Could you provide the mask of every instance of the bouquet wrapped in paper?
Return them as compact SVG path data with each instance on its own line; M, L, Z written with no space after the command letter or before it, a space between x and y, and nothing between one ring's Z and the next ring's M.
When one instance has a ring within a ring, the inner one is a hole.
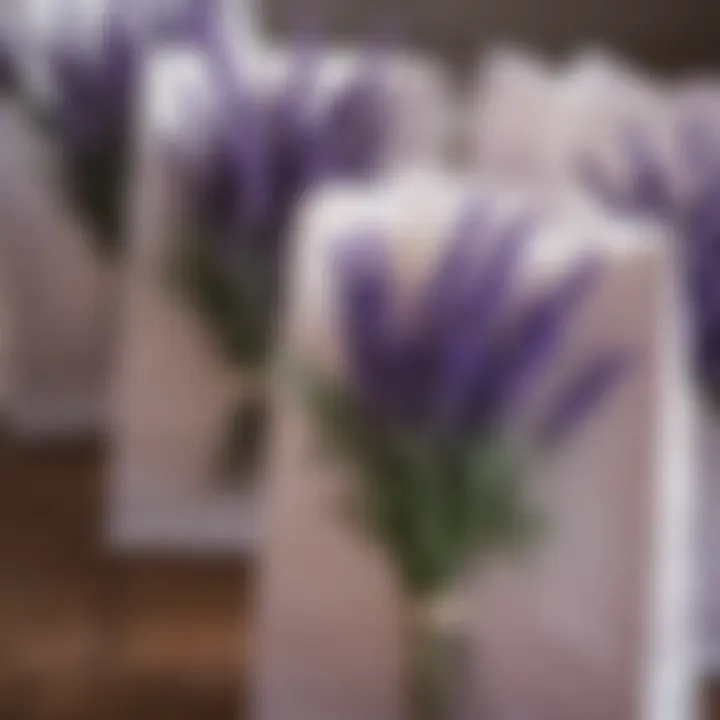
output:
M383 245L363 237L339 259L340 312L348 372L346 384L310 373L305 391L314 414L335 451L348 459L357 471L348 510L367 535L384 550L406 596L411 627L409 688L412 718L434 720L468 717L452 707L462 699L463 690L453 686L462 675L455 634L463 631L451 597L474 564L537 536L539 521L527 488L527 468L588 414L624 372L629 358L618 348L609 349L572 374L533 423L519 432L519 413L557 355L578 306L593 287L599 268L592 259L579 264L537 295L518 302L516 275L521 253L533 229L522 216L501 222L491 207L475 206L464 214L439 263L439 269L403 308Z
M113 3L94 14L74 3L34 45L30 27L8 47L8 64L14 81L12 94L2 102L2 150L0 157L3 189L0 200L6 222L0 237L2 259L3 345L7 414L12 425L22 432L46 434L103 429L109 413L109 379L117 302L117 256L123 245L139 84L145 57L158 42L193 40L205 21L205 3L184 3L175 16L141 27L132 24L120 3Z
M265 463L273 355L284 292L287 244L297 210L319 188L330 183L366 183L399 166L438 160L440 136L433 118L438 107L439 75L425 61L394 52L340 51L301 41L287 50L263 46L242 61L219 42L210 42L203 51L157 57L149 80L136 238L131 253L126 342L120 360L118 450L116 464L115 537L129 542L154 541L154 528L165 527L162 542L181 542L183 537L209 538L212 545L253 545L258 477ZM188 520L140 521L140 517L184 518ZM419 126L408 126L408 117L424 117ZM174 123L184 117L184 133Z
M675 364L679 352L669 258L656 227L616 223L571 203L528 220L524 209L507 208L492 184L480 191L481 205L466 209L476 190L443 176L429 179L400 178L368 188L329 191L308 208L299 226L283 350L298 378L277 393L277 420L269 484L260 615L259 718L372 717L510 718L536 714L556 718L635 718L642 692L662 675L682 691L673 698L685 707L684 649L669 645L682 631L687 595L676 574L669 604L664 593L671 574L667 543L685 544L684 469L667 474L658 454L675 459L684 447L685 419L677 402L682 376ZM673 521L659 534L654 511L672 507ZM656 583L663 584L662 615L650 603ZM649 638L644 623L651 612L657 621ZM673 440L665 437L673 418Z

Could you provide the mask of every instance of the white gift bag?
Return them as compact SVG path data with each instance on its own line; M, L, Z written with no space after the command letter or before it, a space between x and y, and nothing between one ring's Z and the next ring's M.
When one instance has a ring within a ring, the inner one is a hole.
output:
M554 149L553 144L558 125L560 69L539 57L508 48L497 48L488 54L479 64L475 91L471 106L469 122L469 156L471 163L496 176L531 182L541 182L546 180Z
M660 80L645 74L620 58L598 50L591 50L580 54L566 69L562 79L561 104L560 112L564 123L562 130L564 135L559 144L560 162L571 174L569 180L573 179L573 166L583 154L598 161L615 162L623 169L622 158L617 156L628 133L638 131L646 133L651 144L667 143L672 132L672 114L667 95L667 88Z
M583 52L564 65L551 65L539 58L503 49L489 55L481 64L477 84L471 160L480 171L510 177L515 181L533 185L546 193L566 192L568 188L581 184L580 165L584 162L595 163L621 181L628 168L623 156L624 144L629 133L639 130L648 134L650 143L670 154L673 129L671 103L665 85L609 54L596 50Z
M201 55L166 52L155 57L149 68L135 219L129 257L116 394L117 408L109 515L110 539L116 546L248 552L256 547L258 495L262 490L262 457L258 466L258 477L244 487L218 484L217 457L230 412L238 397L256 387L257 378L249 378L221 357L216 342L192 307L169 288L165 278L169 256L178 240L173 228L182 228L187 219L183 216L184 200L166 156L168 141L201 145L213 117L212 79ZM437 71L408 59L388 60L388 73L381 76L388 84L393 115L387 165L425 163L440 156L438 127L427 125L427 130L406 133L407 117L433 118L439 84ZM328 102L357 72L359 55L349 52L332 52L320 57L318 103ZM291 55L284 51L260 46L244 66L267 93L280 86L291 70Z
M59 87L53 57L61 49L72 51L79 62L95 63L103 50L108 22L129 24L131 9L105 0L29 0L4 19L4 28L18 79L13 98L4 100L0 109L0 200L4 221L0 234L0 329L3 411L13 429L26 436L43 437L107 429L109 380L113 355L113 341L117 335L116 316L120 259L105 257L99 249L104 245L74 202L63 175L59 148L44 130L45 117L57 112ZM144 4L144 16L136 18L150 26L151 13L160 11L161 0ZM174 10L179 10L194 0L177 0ZM139 42L142 29L135 28Z
M522 275L530 285L552 278L580 256L585 241L606 258L609 265L597 293L578 319L568 351L560 356L550 386L582 358L609 345L627 347L640 357L637 368L532 484L540 494L548 521L548 535L524 560L487 565L467 590L477 662L472 670L482 708L468 714L474 719L599 720L693 718L688 595L691 478L688 471L688 420L671 261L654 227L615 224L582 211L544 218L538 238L533 243ZM277 392L276 426L263 535L255 718L262 720L334 718L392 720L402 717L402 613L389 569L379 551L355 532L337 505L338 464L319 461L318 437L296 395L286 386ZM393 182L367 191L333 191L309 207L299 230L285 350L295 362L337 366L339 333L333 321L332 250L359 226L384 229L403 282L425 268L457 215L458 201L466 193L444 179Z

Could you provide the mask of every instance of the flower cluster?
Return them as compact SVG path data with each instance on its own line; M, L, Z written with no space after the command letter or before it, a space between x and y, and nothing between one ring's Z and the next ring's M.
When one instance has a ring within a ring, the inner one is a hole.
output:
M196 199L195 232L183 243L179 266L182 285L215 333L226 357L243 365L263 364L271 344L278 312L284 249L293 215L304 194L318 184L330 179L370 177L381 165L387 133L385 106L375 64L370 60L326 103L319 102L321 74L314 47L303 46L295 52L291 72L279 91L271 95L252 78L238 73L222 52L213 47L209 55L218 89L217 127L202 160L190 170L188 197Z
M88 54L67 38L60 38L54 48L52 65L57 93L56 104L51 113L50 126L60 157L65 180L72 198L82 215L87 219L103 249L115 251L121 243L122 222L131 156L131 139L143 57L148 48L162 42L202 39L210 16L209 7L212 3L195 0L180 6L175 14L162 17L141 27L132 25L120 6L115 4L102 23L97 52Z
M629 126L618 137L619 148L627 164L628 176L624 183L614 182L599 165L588 157L581 157L579 164L579 172L582 183L610 208L619 213L655 217L669 217L674 211L675 199L666 169L645 133L639 127Z
M624 187L614 183L597 167L586 163L583 176L587 186L613 211L655 218L672 225L679 241L690 305L693 331L693 359L697 376L713 406L720 400L720 302L717 291L720 274L720 149L709 125L703 122L691 122L679 129L677 139L681 162L674 170L687 181L683 193L674 184L670 169L661 162L659 152L646 135L636 128L627 132L621 140L631 173L629 181Z
M627 354L612 348L587 363L572 376L541 415L542 419L519 433L524 406L558 355L571 320L594 286L601 268L595 259L583 261L552 285L529 296L518 293L517 266L533 225L522 218L498 225L486 210L475 208L463 218L440 266L407 307L397 301L390 265L377 240L355 240L339 261L340 312L348 372L345 383L312 374L303 379L303 393L335 448L348 455L358 470L357 498L363 522L388 550L408 591L428 595L442 590L455 580L475 555L522 539L536 519L523 493L524 464L531 454L563 440L570 429L586 418L627 367Z

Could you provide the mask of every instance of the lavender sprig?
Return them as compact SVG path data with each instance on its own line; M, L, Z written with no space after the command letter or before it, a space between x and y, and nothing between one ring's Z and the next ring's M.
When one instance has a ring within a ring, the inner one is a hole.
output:
M131 116L139 66L139 49L125 31L112 22L104 29L101 55L96 58L83 57L71 48L59 48L54 61L58 84L57 111L52 124L53 134L59 149L64 176L70 195L78 210L89 222L104 250L117 250L121 228L128 163Z
M99 51L93 55L85 54L65 38L59 40L52 55L58 99L50 118L50 128L60 156L63 173L71 198L83 217L88 221L102 250L113 253L120 247L131 157L131 145L143 60L148 50L161 44L177 41L200 42L207 35L213 3L202 0L184 2L173 14L149 20L146 27L132 27L119 4L113 5L100 30Z
M339 178L367 178L379 169L385 154L387 127L383 89L375 62L368 61L357 75L336 93L325 107L318 103L320 90L319 59L315 46L306 43L296 48L289 77L278 93L269 97L266 88L257 86L257 80L232 64L218 42L210 42L207 50L213 77L217 80L219 105L214 135L201 163L187 164L181 155L189 198L195 199L195 214L190 233L179 241L173 267L179 288L199 313L226 360L233 365L252 371L262 370L272 352L282 295L285 248L293 216L303 197L317 185ZM241 397L232 411L233 419L220 450L222 480L252 476L262 452L267 414L262 399Z
M474 557L523 541L536 527L538 519L523 490L527 459L520 448L542 449L561 442L593 412L627 370L627 353L611 348L569 378L526 437L519 436L519 421L525 404L556 361L569 326L595 286L600 268L595 259L580 263L550 287L527 298L519 295L517 267L534 225L521 217L499 227L487 208L473 207L461 222L437 271L422 287L407 310L401 310L389 262L377 239L357 238L338 260L339 316L348 371L344 383L308 372L301 387L315 417L335 449L349 458L356 468L358 513L366 530L387 549L403 584L412 595L434 594L454 582Z
M382 89L374 64L368 63L324 108L317 104L320 76L315 48L302 47L297 53L288 79L278 93L271 97L250 77L239 76L223 52L214 47L210 57L220 100L217 123L211 144L202 161L187 171L188 197L196 199L195 231L181 242L178 269L181 286L207 322L227 358L239 365L263 364L272 346L282 287L281 275L288 232L296 209L309 190L332 179L369 177L381 167L387 130Z
M581 182L604 203L618 213L656 217L666 217L674 212L675 199L667 171L660 160L649 137L639 127L631 126L625 128L620 134L617 141L620 149L627 162L628 176L623 183L614 180L598 163L588 156L581 157L578 163L578 170Z
M697 120L679 126L676 137L681 160L676 170L686 175L689 181L687 190L682 196L673 190L670 170L660 162L658 151L647 136L635 128L633 135L642 152L626 152L630 173L630 183L620 188L596 165L584 177L586 181L591 175L602 180L586 184L612 211L655 218L673 227L680 246L690 307L693 333L692 352L697 379L712 404L716 406L720 403L720 296L717 290L720 278L720 151L707 121ZM610 192L598 191L600 187L610 188Z

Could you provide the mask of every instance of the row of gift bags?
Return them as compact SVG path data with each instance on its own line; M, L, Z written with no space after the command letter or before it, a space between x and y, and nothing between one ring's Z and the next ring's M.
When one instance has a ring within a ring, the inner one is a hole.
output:
M704 603L700 633L692 579L710 576L712 522L698 554L693 504L698 458L694 443L695 409L688 369L685 306L677 244L667 223L610 212L578 181L575 162L589 158L623 182L629 179L617 138L632 124L656 139L664 162L674 169L673 126L688 107L713 107L713 88L665 87L600 54L586 54L562 68L506 51L485 60L478 75L476 100L453 112L448 78L438 63L390 47L371 53L322 47L313 60L317 80L311 105L318 117L372 66L371 78L383 88L385 142L373 176L314 186L295 200L286 234L284 289L272 359L262 369L237 366L217 344L201 314L171 287L168 268L187 227L196 222L192 203L204 188L185 183L187 167L207 153L220 105L216 73L227 72L270 102L293 82L302 54L257 42L247 45L225 31L224 64L208 61L208 47L195 39L144 48L135 103L133 142L119 254L101 254L82 213L69 201L52 140L35 122L36 107L16 96L4 99L0 118L1 238L0 287L3 411L8 427L29 442L87 430L109 433L112 447L108 475L107 535L113 547L249 553L258 556L261 580L256 691L258 717L270 720L396 718L403 712L403 601L385 561L336 509L338 464L322 462L308 414L284 371L290 358L334 368L342 359L337 252L341 244L372 229L384 239L399 285L412 288L439 263L454 224L474 198L508 216L531 214L535 228L519 272L526 293L552 283L588 253L601 257L605 272L544 381L550 390L607 347L624 347L634 357L632 372L551 461L529 471L550 529L535 551L513 562L489 561L463 591L474 655L469 667L467 718L692 718L693 679L700 653L712 660L714 606ZM255 438L252 473L224 468L227 435L237 408L250 410L245 434ZM239 108L231 124L260 145L261 132ZM365 96L341 116L348 123L372 102ZM702 505L712 514L712 496Z

